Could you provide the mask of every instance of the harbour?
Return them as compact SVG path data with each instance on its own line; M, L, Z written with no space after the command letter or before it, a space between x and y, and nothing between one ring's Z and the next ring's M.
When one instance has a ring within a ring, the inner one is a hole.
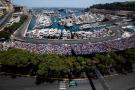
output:
M104 33L104 35L110 35L110 34L114 35L112 31L110 30L109 29L111 25L107 24L101 24L100 21L102 21L104 19L104 15L91 13L87 13L82 10L80 13L80 9L46 9L44 10L40 10L42 11L35 10L30 24L26 36L32 38L36 38L43 39L41 38L54 39L87 39L93 37L98 37L102 36L100 34Z

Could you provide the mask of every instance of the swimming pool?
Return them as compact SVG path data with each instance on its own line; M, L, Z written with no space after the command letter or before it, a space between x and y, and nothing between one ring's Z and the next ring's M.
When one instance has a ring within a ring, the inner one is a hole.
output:
M135 31L135 26L128 28L132 30Z

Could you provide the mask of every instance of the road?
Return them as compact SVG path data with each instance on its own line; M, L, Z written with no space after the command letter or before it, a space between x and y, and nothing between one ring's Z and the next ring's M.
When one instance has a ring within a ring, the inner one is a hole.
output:
M38 85L35 84L36 80L33 78L19 77L14 79L8 76L9 77L1 76L0 77L0 90L59 90L59 85L58 81L56 81L52 83L45 83ZM91 88L89 84L88 85L88 81L78 81L78 85L79 84L77 88L71 88L67 90L91 90Z
M30 78L22 77L12 78L8 76L0 76L0 90L59 90L59 85L58 81L56 81L52 83L45 83L38 85L35 84L36 80L35 78ZM105 78L108 84L109 84L110 90L129 90L127 89L135 87L135 72L125 75L117 75L106 77ZM91 86L88 80L77 80L77 82L78 86L75 88L68 88L65 90L92 90ZM103 90L103 89L98 79L97 80L93 80L93 82L95 86L96 90Z
M131 73L130 73L126 75L116 75L108 77L105 77L105 79L109 86L110 90L129 90L130 88L134 88L134 90L135 90L135 72ZM100 81L98 80L94 80L93 82L96 86L96 90L103 90L102 86L100 85L102 84L97 83Z
M128 78L126 75L117 76L113 77L110 77L106 78L106 80L109 85L111 89L112 90L126 90L130 88L134 88L135 90L135 73L133 74L128 74Z
M96 67L97 66L93 66L93 68L101 84L104 90L110 90L110 88L108 84L103 76L100 72Z
M12 15L13 11L12 11L8 13L4 16L5 17L1 19L3 20L0 21L0 32L5 26L5 25L10 19Z
M10 20L11 16L12 16L13 10L10 4L11 3L9 3L4 0L0 0L1 4L6 7L8 8L7 14L1 19L3 20L0 20L0 31L4 28L6 23Z
M24 24L23 22L23 25L15 31L12 38L19 39L24 39L24 34L26 33L26 29L27 30L32 17L33 16L29 14L28 17L28 18Z

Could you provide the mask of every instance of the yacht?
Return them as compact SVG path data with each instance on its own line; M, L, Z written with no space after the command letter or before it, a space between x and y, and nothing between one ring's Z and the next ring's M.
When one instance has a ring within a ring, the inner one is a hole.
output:
M51 21L50 17L43 15L39 15L37 18L36 24L34 28L35 29L40 29L48 27L52 25L52 21Z
M94 28L97 27L99 27L99 24L97 23L93 23L95 24L85 24L80 26L80 28L81 30Z

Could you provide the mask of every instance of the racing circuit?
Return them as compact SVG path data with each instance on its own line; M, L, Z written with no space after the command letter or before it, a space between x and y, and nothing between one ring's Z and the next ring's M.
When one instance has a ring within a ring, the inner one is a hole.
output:
M33 15L29 15L29 17L27 21L16 31L12 37L13 42L12 47L15 48L23 49L27 50L31 52L35 52L41 54L45 53L47 54L51 53L55 54L70 55L81 55L97 53L105 52L116 51L123 50L128 48L132 48L135 47L135 32L128 29L124 29L123 30L122 25L116 25L109 28L111 30L116 34L112 36L110 36L99 38L94 37L86 39L53 39L41 38L43 39L36 38L32 38L26 37L26 32L27 34L28 29L32 16ZM123 22L123 19L120 18L118 19L106 22L104 23L111 23ZM127 32L131 35L125 35L125 32Z

